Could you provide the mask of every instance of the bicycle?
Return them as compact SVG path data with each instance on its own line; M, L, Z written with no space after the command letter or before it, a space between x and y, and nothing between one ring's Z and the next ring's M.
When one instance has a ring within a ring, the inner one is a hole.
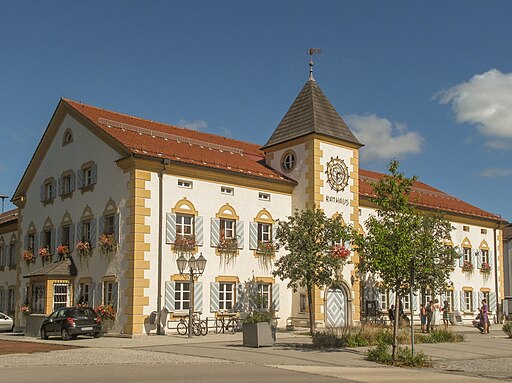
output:
M192 319L192 332L196 337L201 335L205 336L208 332L207 320L200 320L200 313L194 313ZM179 335L185 335L188 333L189 325L189 321L184 317L182 317L176 327L176 329Z
M216 333L222 332L223 333L227 332L233 334L234 334L239 327L240 322L240 318L233 316L229 317L223 316L216 318L215 327Z

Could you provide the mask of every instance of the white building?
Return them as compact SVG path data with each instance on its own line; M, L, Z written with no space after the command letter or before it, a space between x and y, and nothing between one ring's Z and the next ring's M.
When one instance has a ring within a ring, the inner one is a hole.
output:
M196 239L193 252L207 259L206 269L196 285L195 308L209 318L225 311L238 311L242 299L244 282L253 281L254 292L264 297L262 306L276 310L281 327L290 319L296 324L308 324L304 291L293 292L286 287L286 282L272 277L257 244L273 239L276 219L285 219L295 210L318 205L329 216L340 213L345 221L359 227L372 212L370 180L380 178L381 174L359 169L359 142L314 81L309 79L264 147L227 138L153 122L64 99L60 101L13 197L19 213L17 232L1 234L0 245L17 241L19 257L28 249L36 249L35 264L19 259L15 282L6 282L0 272L0 286L16 286L16 307L28 301L33 314L47 314L57 307L85 301L91 305L112 304L117 308L117 330L131 334L156 331L150 320L151 313L161 308L166 317L173 318L185 313L190 302L188 281L178 273L173 245L178 236L191 234ZM503 293L502 219L417 181L414 191L419 198L420 208L442 210L454 224L452 244L464 250L464 257L476 266L473 273L465 273L457 264L451 278L454 286L445 293L454 308L464 312L466 320L472 318L483 295L488 295L493 312ZM362 300L359 283L351 263L343 269L343 280L339 285L319 288L314 292L315 320L321 325L337 326L360 321ZM109 254L102 254L98 240L101 234L110 234L118 245ZM222 255L220 243L232 238L236 244L235 256ZM90 256L79 256L76 246L79 240L88 241L92 247ZM391 294L371 292L386 310ZM44 265L37 249L47 246L53 256ZM56 254L58 245L69 245L70 258L61 258ZM484 260L492 266L485 274L478 268ZM17 312L17 326L24 326L24 317ZM405 301L406 310L418 303ZM358 263L357 254L352 254L352 261ZM285 254L282 248L275 256Z

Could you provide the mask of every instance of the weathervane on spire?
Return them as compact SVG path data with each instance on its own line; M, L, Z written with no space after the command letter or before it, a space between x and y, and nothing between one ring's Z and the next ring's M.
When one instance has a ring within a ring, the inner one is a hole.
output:
M309 70L309 80L310 80L314 81L313 74L313 55L322 53L322 49L318 48L309 48L306 53L310 55L310 60L309 65L310 69Z

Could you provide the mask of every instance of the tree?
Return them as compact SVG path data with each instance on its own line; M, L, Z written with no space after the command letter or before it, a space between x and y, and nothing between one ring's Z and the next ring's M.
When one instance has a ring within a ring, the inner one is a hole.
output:
M293 215L288 217L287 221L279 221L277 229L276 238L279 244L285 248L287 254L278 259L275 263L276 270L272 274L288 281L287 286L295 291L300 287L306 288L308 302L310 329L311 336L314 332L314 316L313 293L314 286L328 286L334 283L337 279L342 266L349 257L349 251L341 245L336 247L337 243L342 244L350 239L350 228L344 225L340 216L327 219L323 211L316 208L300 211L296 210Z

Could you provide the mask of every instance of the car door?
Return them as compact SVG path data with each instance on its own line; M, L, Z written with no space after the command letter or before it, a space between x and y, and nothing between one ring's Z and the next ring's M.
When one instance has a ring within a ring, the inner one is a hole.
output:
M59 326L56 320L61 309L55 311L47 318L45 327L48 334L49 335L56 335L54 334L60 335L60 331Z
M64 323L67 319L67 309L65 308L63 308L58 310L57 316L54 322L55 324L55 333L60 335L62 329L64 325Z
M0 314L0 330L4 331L5 330L11 330L13 322L12 323L12 319L1 313Z

